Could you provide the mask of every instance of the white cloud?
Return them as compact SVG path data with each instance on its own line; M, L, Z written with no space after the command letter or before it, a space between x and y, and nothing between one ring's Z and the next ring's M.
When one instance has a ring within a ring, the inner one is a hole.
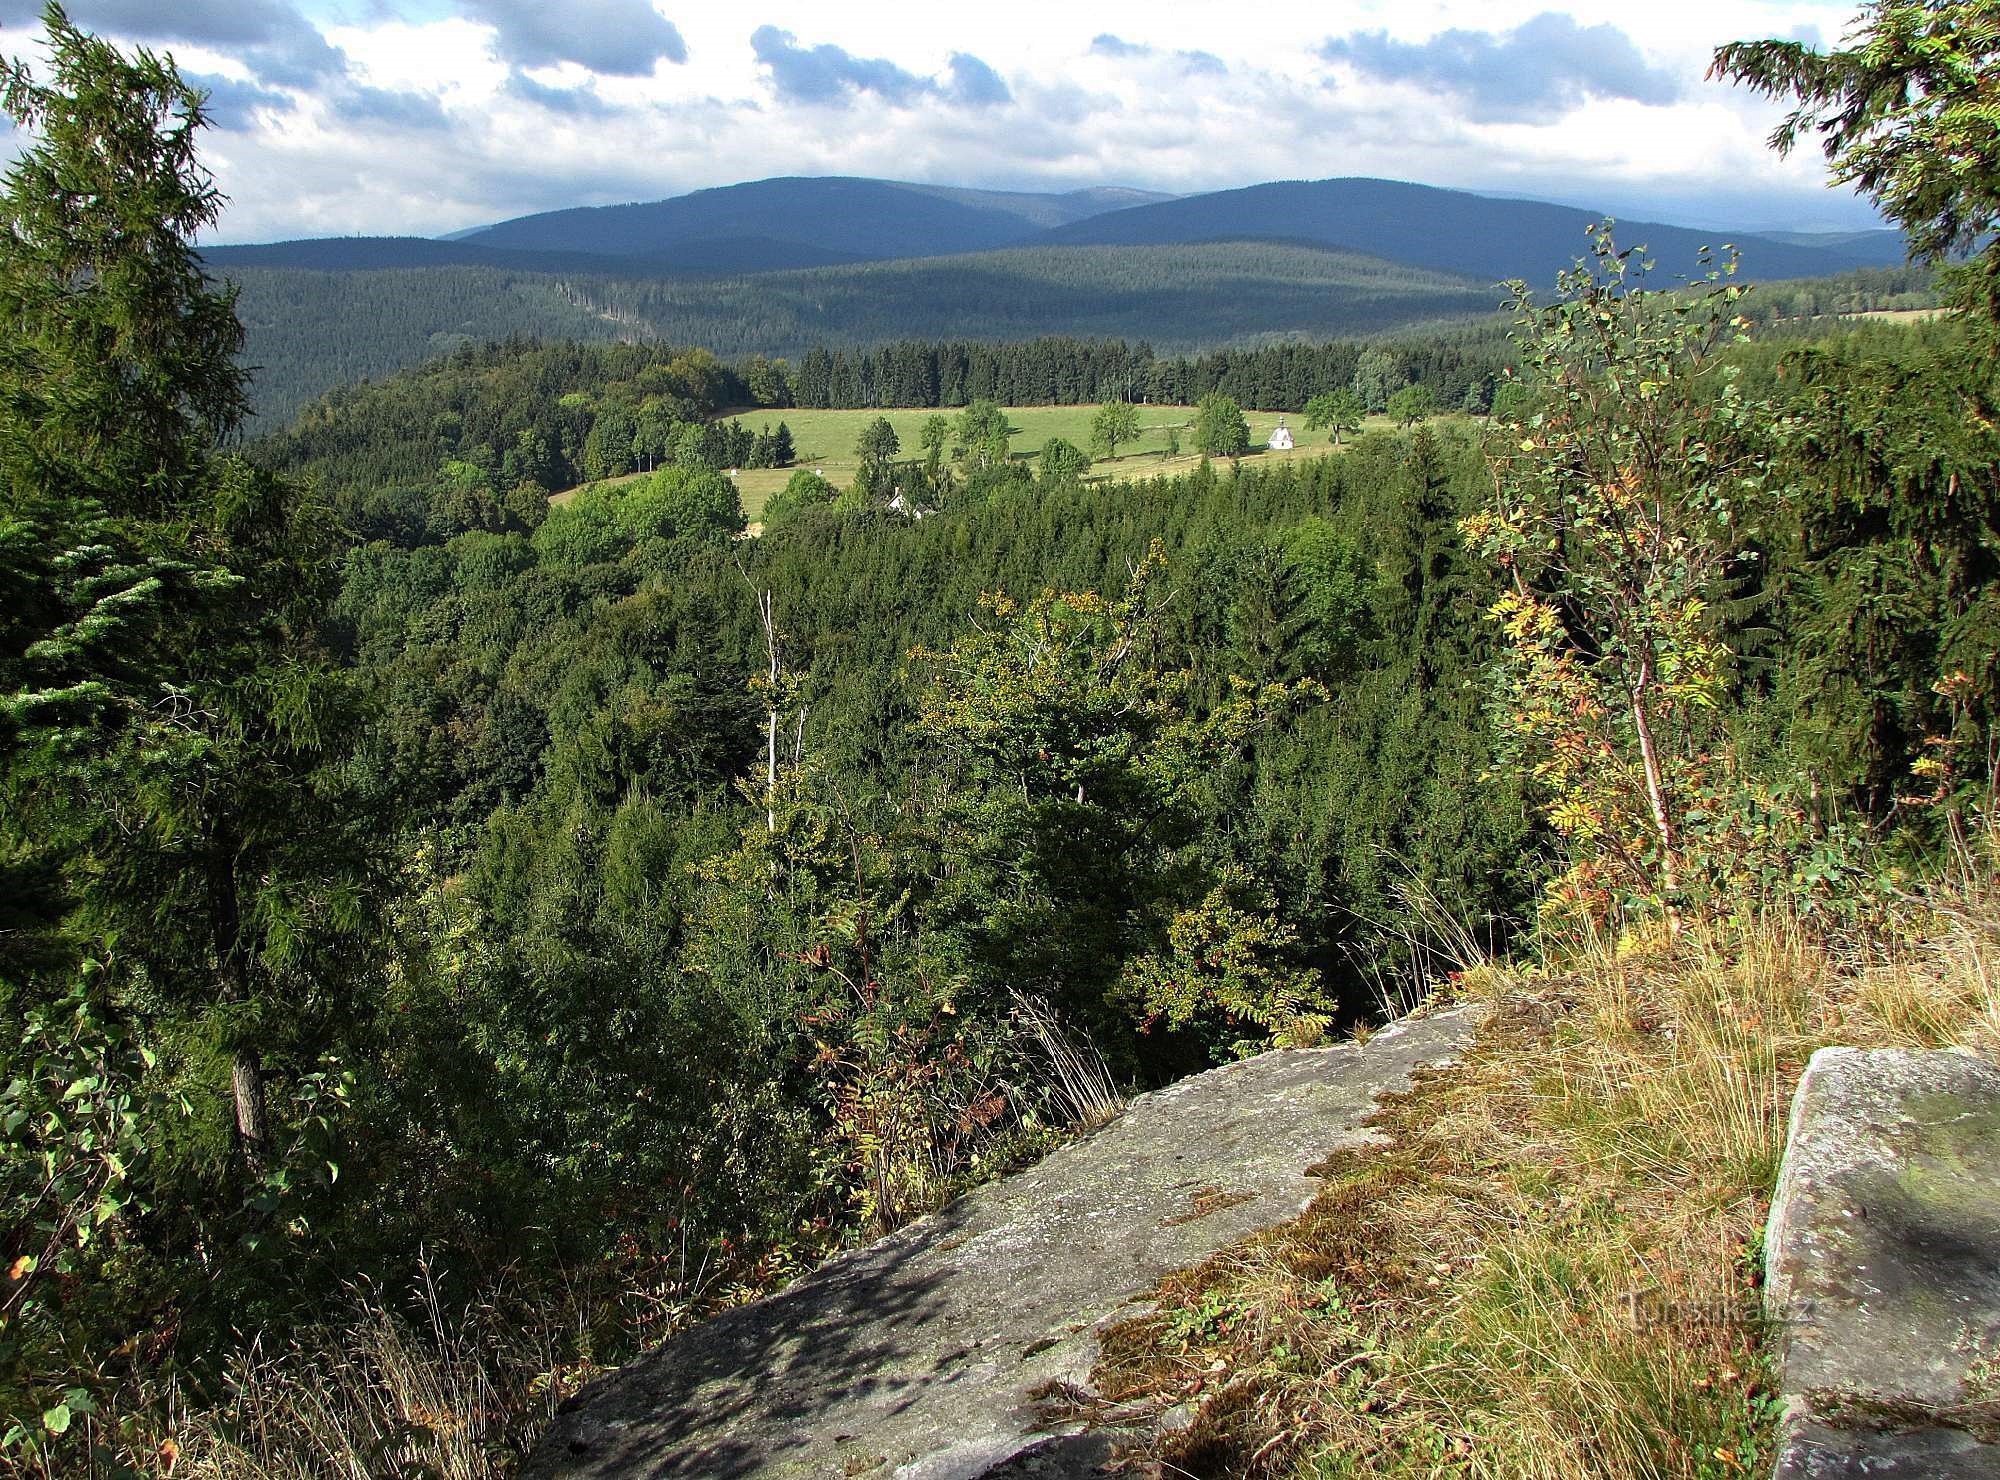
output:
M190 69L229 84L207 154L232 202L220 238L232 241L333 232L435 233L553 206L642 199L775 174L851 173L1014 188L1114 183L1188 192L1270 179L1365 174L1610 205L1625 215L1748 226L1866 224L1870 214L1850 197L1826 192L1816 154L1779 162L1762 145L1776 110L1702 79L1709 52L1722 40L1814 29L1833 40L1847 28L1846 6L1706 0L1619 14L1611 30L1598 12L1552 11L1546 0L1367 0L1339 8L1282 0L1255 13L1135 0L958 8L775 0L748 8L687 6L680 0L592 0L582 29L544 24L570 7L525 0L75 0L81 21L95 5L108 32L169 46ZM1564 42L1562 65L1523 75L1521 34ZM9 49L31 0L0 0L0 49ZM1477 65L1513 56L1516 76L1478 77Z

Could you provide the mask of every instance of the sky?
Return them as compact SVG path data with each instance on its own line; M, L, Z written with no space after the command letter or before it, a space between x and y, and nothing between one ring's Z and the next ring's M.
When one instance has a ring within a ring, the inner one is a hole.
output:
M106 36L166 52L212 96L204 159L230 201L212 242L246 242L329 235L440 235L540 210L651 199L768 176L846 174L988 188L1063 189L1112 184L1186 194L1274 180L1366 175L1590 206L1631 219L1742 229L1830 229L1879 225L1867 203L1829 185L1816 149L1781 160L1764 143L1781 110L1703 75L1715 45L1776 35L1837 46L1851 21L1853 0L1678 0L1673 6L1552 8L1543 0L1270 0L1255 7L1186 0L1024 0L960 7L895 0L756 0L698 7L681 0L68 0L71 19ZM0 55L38 59L41 0L0 0Z

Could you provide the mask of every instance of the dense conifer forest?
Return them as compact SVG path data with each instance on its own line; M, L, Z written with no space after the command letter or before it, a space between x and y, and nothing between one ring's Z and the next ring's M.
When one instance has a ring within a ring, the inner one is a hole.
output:
M0 480L0 1463L37 1475L333 1473L312 1406L252 1411L278 1363L307 1392L334 1350L360 1473L503 1472L578 1382L682 1324L1042 1153L1089 1116L1066 1065L1139 1089L1267 1047L1323 1043L1417 998L1462 940L1527 952L1555 920L1615 936L1768 907L1856 929L1982 824L2000 688L2000 383L1995 380L1991 188L1963 218L1990 235L1945 289L1956 311L1917 325L1805 324L1766 338L1727 266L1663 293L1604 235L1551 292L1518 290L1514 335L1283 345L1178 359L1090 334L1000 346L932 340L737 362L745 340L592 345L551 307L546 342L467 346L395 378L322 396L291 425L246 443L241 303L202 273L188 243L215 215L192 92L168 61L98 42L50 11L51 66L9 74L7 110L35 140L8 177L0 277ZM918 520L875 479L838 491L803 473L754 540L722 466L773 458L783 408L1230 396L1299 410L1322 392L1415 383L1457 415L1268 470L1219 458L1186 477L1094 486L1072 461L900 448L926 493ZM396 1361L465 1379L477 1420L385 1399ZM1802 287L1767 319L1845 311ZM552 506L552 490L638 473Z
M788 357L802 366L816 352L850 362L858 379L825 405L913 405L923 385L893 372L868 380L867 361L883 365L909 354L891 341L916 339L944 356L933 372L946 405L955 361L974 377L991 364L996 389L966 393L1021 403L1102 398L1087 393L1088 365L1056 370L1015 361L1014 342L1036 336L1142 339L1170 358L1342 337L1453 337L1505 344L1497 287L1400 271L1383 262L1268 241L1176 247L1039 249L726 278L623 279L606 272L551 273L469 266L345 272L231 264L222 273L240 288L255 408L265 423L283 422L323 391L363 378L380 378L454 349L512 337L700 344L725 359ZM1756 312L1769 317L1928 307L1934 302L1922 269L1867 269L1804 282L1775 284ZM1133 382L1130 398L1169 399ZM1008 397L997 386L1017 379L1024 393Z

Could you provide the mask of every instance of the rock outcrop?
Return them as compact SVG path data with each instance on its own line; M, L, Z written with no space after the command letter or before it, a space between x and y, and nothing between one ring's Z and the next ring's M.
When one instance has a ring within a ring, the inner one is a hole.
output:
M1766 1311L1777 1327L1786 1405L1778 1480L1831 1480L1835 1477L1923 1477L1934 1480L2000 1476L2000 1092L2000 1069L1964 1054L1897 1050L1824 1049L1813 1056L1794 1101L1790 1138L1768 1227Z
M1308 1169L1334 1151L1375 1139L1362 1124L1382 1093L1408 1088L1413 1071L1457 1056L1476 1030L1476 1011L1463 1008L1397 1024L1359 1045L1269 1054L1200 1075L1138 1100L1112 1125L880 1242L840 1257L787 1291L720 1316L584 1391L559 1418L526 1466L529 1477L874 1477L916 1480L1085 1476L1110 1453L1111 1437L1051 1411L1043 1396L1088 1387L1101 1327L1128 1317L1161 1276L1298 1213L1319 1185Z

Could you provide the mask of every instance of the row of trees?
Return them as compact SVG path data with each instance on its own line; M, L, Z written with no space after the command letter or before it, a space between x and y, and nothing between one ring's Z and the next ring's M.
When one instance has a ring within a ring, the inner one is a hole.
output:
M874 349L814 349L792 367L781 361L756 360L759 405L841 409L962 406L981 399L1016 405L1100 403L1192 404L1222 394L1242 405L1297 410L1315 396L1342 389L1358 395L1367 411L1385 411L1389 397L1409 384L1425 384L1439 405L1484 412L1509 360L1510 348L1497 332L1463 331L1456 334L1387 344L1344 342L1287 344L1169 359L1156 358L1150 345L1098 340L1042 339L1016 344L905 342Z

